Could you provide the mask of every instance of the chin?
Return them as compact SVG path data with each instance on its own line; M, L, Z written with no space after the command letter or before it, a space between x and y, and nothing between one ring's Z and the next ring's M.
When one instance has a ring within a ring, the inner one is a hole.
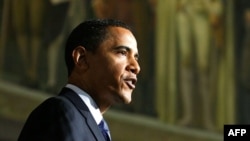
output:
M123 102L124 104L128 104L131 103L132 99L131 98L131 94L125 94L123 95L122 96Z
M124 104L130 104L131 102L131 100L128 100L124 101Z
M116 97L115 103L118 104L127 104L131 103L131 98L123 97L125 96L121 96L117 98Z
M125 92L121 93L116 93L114 96L113 94L114 98L114 103L120 104L118 103L123 104L127 104L131 103L132 99L131 97L132 93L128 92Z

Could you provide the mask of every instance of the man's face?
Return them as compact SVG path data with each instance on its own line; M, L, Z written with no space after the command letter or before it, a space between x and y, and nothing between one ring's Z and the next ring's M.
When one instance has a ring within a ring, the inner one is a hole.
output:
M112 27L108 29L111 31L108 36L108 39L103 42L94 53L88 53L87 59L88 65L88 69L87 73L89 88L90 92L95 99L97 103L103 102L104 101L110 104L117 103L117 102L130 103L131 101L131 96L132 92L135 88L135 86L137 79L137 74L139 73L140 69L138 62L138 56L137 43L135 38L132 33L128 30L120 27Z

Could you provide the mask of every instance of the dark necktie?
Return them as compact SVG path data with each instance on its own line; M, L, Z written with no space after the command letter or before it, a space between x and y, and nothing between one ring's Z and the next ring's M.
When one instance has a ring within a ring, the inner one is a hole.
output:
M98 124L100 125L98 125L106 141L111 141L110 137L109 130L108 126L104 119Z

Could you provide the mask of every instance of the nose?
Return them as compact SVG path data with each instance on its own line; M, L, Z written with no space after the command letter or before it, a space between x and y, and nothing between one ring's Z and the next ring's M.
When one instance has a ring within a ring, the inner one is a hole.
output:
M131 72L137 75L138 73L139 75L140 70L140 66L138 61L134 58L132 59L130 59L129 64L126 69Z

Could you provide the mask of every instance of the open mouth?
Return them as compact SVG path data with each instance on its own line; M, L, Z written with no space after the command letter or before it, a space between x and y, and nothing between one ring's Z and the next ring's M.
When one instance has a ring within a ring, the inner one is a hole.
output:
M126 77L125 82L130 89L135 89L135 85L137 81L137 79L133 77L134 78L127 78Z

